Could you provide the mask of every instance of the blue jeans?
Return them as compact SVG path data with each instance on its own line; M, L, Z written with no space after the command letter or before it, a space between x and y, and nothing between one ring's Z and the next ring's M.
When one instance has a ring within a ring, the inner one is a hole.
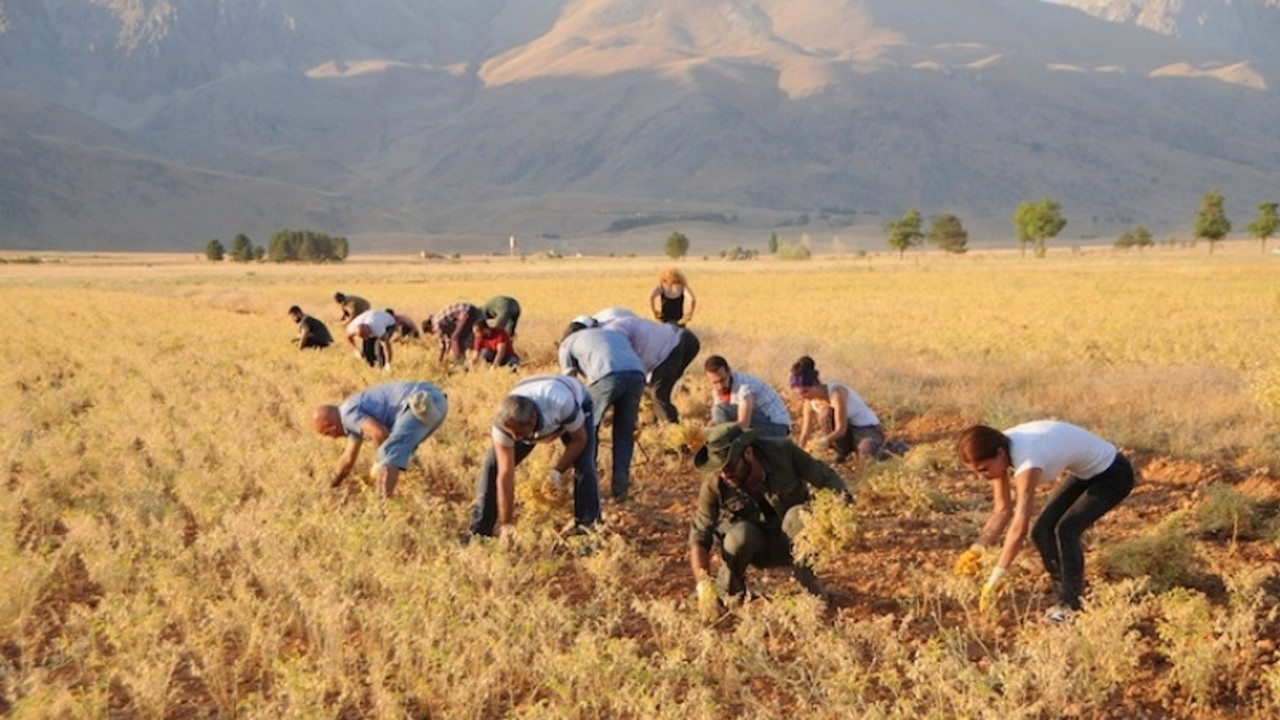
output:
M425 423L412 413L406 404L397 415L387 437L378 450L377 462L405 470L417 447L435 432L442 424L447 414L447 397L435 387L423 387L422 390L431 394L434 406L439 409L439 417L429 424Z
M597 440L591 399L587 398L583 403L584 425L587 436L587 444L574 463L574 521L581 527L590 527L600 520L599 480L595 462ZM471 511L470 532L474 535L494 536L496 531L497 515L497 462L495 449L491 446L488 450L476 484L476 499ZM517 467L534 448L535 444L516 442L515 447L515 462ZM569 438L562 433L561 439L566 445Z
M626 371L607 375L590 384L587 389L596 408L595 423L597 433L607 407L613 406L611 495L616 499L625 499L630 485L630 466L633 458L635 441L634 434L637 425L639 409L646 387L644 373L639 371Z
M763 413L759 407L754 407L750 421L750 428L758 431L761 437L787 437L789 433L789 426L776 423L772 421ZM738 406L734 403L719 403L712 408L712 424L720 424L728 422L737 422L738 414Z

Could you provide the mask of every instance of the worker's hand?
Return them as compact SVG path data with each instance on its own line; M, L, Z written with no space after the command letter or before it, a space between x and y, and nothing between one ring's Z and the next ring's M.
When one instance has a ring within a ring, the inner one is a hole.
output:
M652 315L655 321L662 321L662 314L658 311L653 311Z
M955 565L954 574L959 577L971 577L977 575L981 568L981 561L983 552L980 547L975 546L969 548L960 555Z
M364 357L362 351L358 349L353 350L353 354L356 359L363 361Z
M382 371L385 373L390 373L392 370L392 364L388 362L383 365Z
M692 315L686 315L681 318L677 323L682 328L687 326L692 320Z
M382 463L374 461L371 465L369 471L369 477L371 481L378 482L381 478L385 467Z
M561 489L563 481L563 473L555 469L553 469L549 472L548 481L554 492Z
M498 533L498 540L500 545L507 548L513 547L517 540L517 532L514 524L504 524L499 526Z
M993 570L991 575L981 590L979 601L979 610L981 614L986 614L994 610L997 603L1001 590L1000 591L1006 572L1004 567L997 566Z

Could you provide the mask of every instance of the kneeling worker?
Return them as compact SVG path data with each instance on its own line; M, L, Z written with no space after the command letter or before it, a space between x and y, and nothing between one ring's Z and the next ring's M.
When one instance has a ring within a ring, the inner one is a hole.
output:
M792 542L802 529L811 497L809 488L833 490L848 498L849 493L840 475L785 438L766 438L755 429L745 429L735 423L724 423L708 428L705 446L695 455L694 464L704 476L689 535L690 563L697 582L700 603L710 592L742 599L746 592L745 575L748 566L769 567L792 565L794 577L806 590L820 597L825 593L811 567L793 562ZM721 563L714 584L710 577L710 552L717 538L721 546Z

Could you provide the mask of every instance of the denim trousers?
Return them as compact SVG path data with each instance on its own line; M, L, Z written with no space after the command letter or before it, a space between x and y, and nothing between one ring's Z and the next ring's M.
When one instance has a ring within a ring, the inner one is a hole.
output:
M599 479L595 461L597 440L591 400L587 398L583 403L584 425L588 442L574 462L573 486L575 522L582 527L590 527L600 520ZM471 512L470 533L477 535L493 536L496 532L497 514L497 462L495 449L491 446L488 450L477 480L475 501ZM523 461L536 446L531 443L516 442L514 450L516 466ZM568 443L567 433L559 436L564 445Z
M642 371L625 371L604 376L586 387L595 407L595 425L597 433L607 407L613 407L611 494L616 500L625 498L630 486L630 468L634 452L635 441L634 434L637 425L639 409L645 390L645 379Z

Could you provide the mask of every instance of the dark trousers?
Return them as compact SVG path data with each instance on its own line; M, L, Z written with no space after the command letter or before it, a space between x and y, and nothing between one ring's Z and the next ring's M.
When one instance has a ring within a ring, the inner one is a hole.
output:
M1051 577L1058 585L1059 603L1078 611L1084 588L1084 559L1081 538L1085 530L1129 495L1134 485L1134 474L1131 464L1122 454L1117 453L1115 460L1105 471L1089 479L1068 477L1058 491L1050 500L1033 526L1031 536Z
M885 438L882 427L878 425L856 427L848 424L846 432L835 441L836 463L844 462L852 453L862 458L878 458L885 443Z
M795 578L807 590L815 594L822 594L821 586L810 567L794 563L792 555L792 541L802 529L807 506L799 505L788 510L780 528L771 528L758 523L746 521L735 522L728 527L721 538L721 561L716 583L719 590L730 596L743 596L746 591L745 579L747 568L751 566L764 568L792 565Z
M386 363L383 350L378 338L368 338L362 340L362 356L367 364L372 367L382 367Z
M599 480L595 462L596 452L596 432L592 415L591 400L584 401L585 427L587 434L587 444L574 463L573 485L575 522L582 527L590 527L600 520ZM497 464L496 453L491 445L487 453L477 481L475 502L471 513L470 532L475 535L493 536L496 532L497 512ZM517 442L515 446L515 462L517 467L529 454L536 445ZM567 445L568 435L561 435L561 440Z
M688 366L696 357L700 351L700 340L692 333L686 329L681 331L679 343L666 358L652 370L650 388L654 403L654 410L660 422L679 423L679 414L671 399L672 392Z

